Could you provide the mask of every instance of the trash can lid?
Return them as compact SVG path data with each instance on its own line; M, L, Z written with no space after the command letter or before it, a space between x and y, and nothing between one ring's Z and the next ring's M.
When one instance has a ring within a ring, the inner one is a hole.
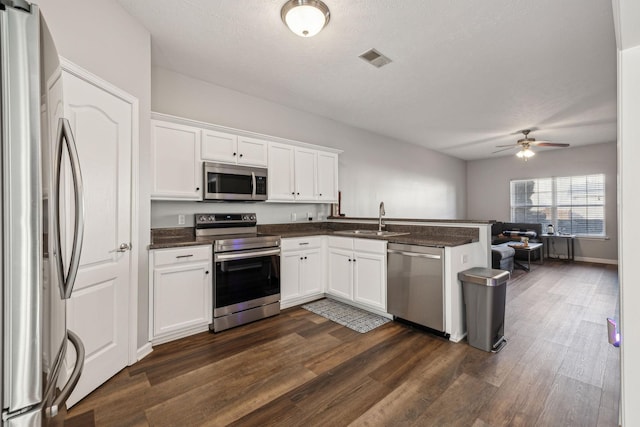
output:
M458 273L458 279L464 282L468 282L480 285L491 286L498 286L506 283L510 276L509 271L479 267L475 267Z

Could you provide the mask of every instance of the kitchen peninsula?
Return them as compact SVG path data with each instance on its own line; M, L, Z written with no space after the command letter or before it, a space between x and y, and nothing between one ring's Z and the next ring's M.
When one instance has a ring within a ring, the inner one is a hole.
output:
M372 302L366 299L359 299L353 289L356 285L350 284L352 299L332 289L330 252L335 244L339 246L334 252L345 251L344 244L357 255L358 244L362 243L366 249L377 241L384 245L392 243L443 248L444 253L443 266L445 331L451 341L458 342L465 337L462 292L456 273L472 267L490 267L490 237L491 221L403 219L385 219L384 229L392 235L378 236L374 233L348 233L354 230L367 230L374 231L378 229L378 218L355 218L339 217L321 221L258 225L258 233L277 235L282 237L282 267L283 285L281 307L286 308L328 296L391 318L386 309L386 253L369 253L380 257L381 272L384 276L381 281L380 300ZM211 238L196 237L194 229L187 227L154 229L151 234L151 250L212 244ZM313 286L304 289L305 268L294 263L301 259L308 258L312 251L316 264L309 274L315 278ZM286 263L287 254L291 254L292 263ZM289 282L294 282L295 290L289 290ZM291 268L301 269L292 273ZM286 278L296 277L287 282ZM367 246L366 241L372 242Z

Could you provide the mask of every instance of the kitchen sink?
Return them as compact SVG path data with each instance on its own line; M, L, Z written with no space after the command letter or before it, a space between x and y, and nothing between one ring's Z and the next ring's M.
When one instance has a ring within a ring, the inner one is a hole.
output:
M334 234L354 236L370 236L387 237L405 235L411 234L408 232L398 232L388 231L366 230L341 230L339 231L334 231Z

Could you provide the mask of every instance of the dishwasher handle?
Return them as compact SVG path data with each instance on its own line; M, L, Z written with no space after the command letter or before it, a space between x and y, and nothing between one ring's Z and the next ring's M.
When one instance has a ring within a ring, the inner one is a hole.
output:
M423 258L434 259L441 259L441 255L437 255L420 253L409 252L391 249L387 249L387 253L392 254L398 254L406 256Z

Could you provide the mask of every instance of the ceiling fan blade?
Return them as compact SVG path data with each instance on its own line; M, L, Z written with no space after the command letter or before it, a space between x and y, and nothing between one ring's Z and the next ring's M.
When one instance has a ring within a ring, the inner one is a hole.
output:
M499 150L495 151L490 154L493 154L499 153L501 152L510 150L516 148L520 148L517 146L511 146L507 148L503 148Z
M539 146L554 147L568 147L571 145L567 143L555 143L547 141L536 141L531 144L533 145Z
M514 148L520 146L520 144L510 144L506 145L501 145L495 146L498 148L509 147Z

